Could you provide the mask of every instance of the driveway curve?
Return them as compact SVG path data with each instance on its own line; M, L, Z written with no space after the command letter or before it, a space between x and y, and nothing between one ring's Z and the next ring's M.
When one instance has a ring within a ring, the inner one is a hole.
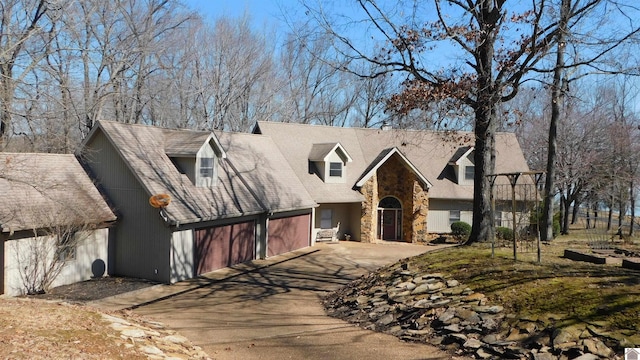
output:
M161 322L185 336L202 348L214 359L262 360L299 359L452 359L451 355L429 345L403 342L392 336L362 329L341 320L326 316L321 301L321 297L366 273L404 258L440 248L438 247L396 243L366 244L353 242L321 243L320 245L294 252L210 273L205 277L172 285L157 286L129 297L124 297L111 304L104 303L104 307L129 307L137 313Z

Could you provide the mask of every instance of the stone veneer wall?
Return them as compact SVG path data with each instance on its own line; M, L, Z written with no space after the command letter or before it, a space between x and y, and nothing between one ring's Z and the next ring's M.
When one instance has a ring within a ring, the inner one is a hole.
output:
M378 187L377 174L374 174L363 186L360 190L366 200L362 202L361 231L361 242L371 243L375 241L376 237L376 225L378 221L377 211L378 199Z
M393 196L399 199L402 205L403 212L402 225L402 240L408 242L425 241L427 233L426 223L428 208L428 191L422 187L415 174L407 168L398 156L394 154L378 169L377 173L368 180L361 189L361 193L365 196L365 200L362 204L361 233L361 242L374 242L377 237L378 214L377 209L380 199L389 196Z

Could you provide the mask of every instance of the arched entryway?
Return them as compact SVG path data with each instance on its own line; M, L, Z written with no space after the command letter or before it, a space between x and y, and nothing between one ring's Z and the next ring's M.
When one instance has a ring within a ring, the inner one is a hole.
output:
M398 240L402 239L402 204L397 198L390 196L381 199L378 205L378 229L377 234L379 239L386 240Z

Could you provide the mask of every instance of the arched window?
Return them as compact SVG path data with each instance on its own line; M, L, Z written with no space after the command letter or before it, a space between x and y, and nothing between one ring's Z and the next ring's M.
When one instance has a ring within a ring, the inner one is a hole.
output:
M397 198L390 196L383 198L379 203L378 207L380 208L391 209L401 209L402 207L401 203Z

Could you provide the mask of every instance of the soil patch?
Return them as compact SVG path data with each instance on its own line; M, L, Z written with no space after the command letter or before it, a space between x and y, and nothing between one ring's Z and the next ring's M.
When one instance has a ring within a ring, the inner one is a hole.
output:
M68 285L60 286L52 289L49 293L29 296L37 299L58 300L63 300L70 303L83 303L106 298L112 296L138 290L159 284L159 283L147 280L141 279L121 277L104 277L100 278L96 278Z

